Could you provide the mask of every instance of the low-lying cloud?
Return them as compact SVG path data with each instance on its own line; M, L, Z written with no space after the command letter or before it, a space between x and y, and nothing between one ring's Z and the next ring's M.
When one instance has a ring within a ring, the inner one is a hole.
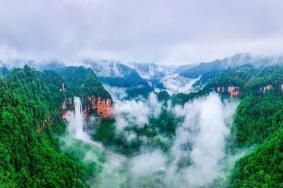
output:
M180 93L189 93L193 91L193 84L199 79L192 79L183 77L177 74L171 74L173 75L168 75L163 78L162 78L161 82L162 82L166 90L170 95Z
M128 173L131 178L130 187L145 187L149 186L158 187L172 187L173 185L179 187L206 187L210 185L219 178L223 171L228 165L224 159L227 157L227 153L225 153L226 141L230 134L229 127L238 102L233 100L222 101L217 94L213 93L206 97L200 98L186 104L183 107L179 106L169 109L178 117L183 117L184 121L178 126L175 139L169 153L165 153L157 149L152 151L144 150L139 154L129 159L128 168ZM140 110L145 107L137 105L132 112L131 110L126 113L134 113L130 116L135 117L137 113L145 118L148 113L140 113ZM138 123L143 123L147 121L141 121ZM124 106L129 107L128 104Z
M129 126L135 126L142 127L149 122L149 117L153 117L157 118L161 112L162 105L163 104L158 101L156 94L151 93L148 98L147 100L142 99L140 100L119 100L115 101L112 112L114 117L115 117L116 123L116 129L120 131Z
M191 150L188 155L191 160L192 165L184 170L185 178L190 187L195 187L209 185L218 177L225 164L222 163L225 156L225 140L229 134L229 123L228 119L231 120L231 115L234 111L238 103L222 103L218 95L216 94L210 94L208 97L197 100L191 103L187 103L183 108L176 108L176 114L185 115L185 119L181 127L178 128L174 149L178 155L177 158L187 154L188 151L179 150L183 143L184 144L191 143Z
M147 150L145 144L140 152L131 157L122 156L112 152L104 148L99 148L100 152L91 150L82 152L85 164L98 161L102 169L97 179L90 180L91 185L101 187L109 186L120 187L126 186L138 188L146 187L167 188L174 186L182 188L191 187L210 187L223 173L224 169L227 170L228 162L226 164L227 154L225 151L226 141L230 133L230 126L233 114L238 104L236 100L230 99L222 101L219 95L215 93L212 93L207 96L199 98L187 103L183 106L177 106L173 107L169 104L167 110L171 112L177 117L184 119L177 126L176 135L168 152L161 151L160 149ZM147 101L141 100L123 100L115 102L113 112L116 121L115 125L118 133L122 133L129 140L136 139L136 135L125 130L126 127L138 126L143 127L149 120L150 117L159 117L162 105L152 93ZM76 125L79 119L71 118L69 121L69 126ZM85 144L98 149L95 142L91 142L87 139ZM73 139L79 139L83 141L85 139L76 136L72 131L67 132L73 136ZM106 161L100 160L102 153L106 154ZM71 148L73 142L65 141L70 143L67 148Z

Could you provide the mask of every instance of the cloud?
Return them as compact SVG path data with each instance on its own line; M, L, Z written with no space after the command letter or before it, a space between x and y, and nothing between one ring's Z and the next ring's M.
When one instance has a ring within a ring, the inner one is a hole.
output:
M116 59L124 61L150 61L172 63L191 63L225 56L240 52L252 51L261 52L266 50L270 52L282 52L283 20L283 14L281 10L283 3L279 0L272 0L267 2L263 0L234 0L230 1L220 0L207 1L183 0L172 1L168 0L145 1L121 0L114 1L106 0L63 0L59 1L53 0L45 0L41 1L31 0L22 1L16 0L1 0L0 15L0 55L4 58L22 57L37 58L60 58L69 60L90 57L97 58Z
M116 123L116 129L121 132L124 128L129 127L135 126L142 127L149 122L149 118L152 117L158 117L161 112L162 105L163 104L158 102L157 96L153 93L151 93L148 98L147 100L116 100L113 107L112 112L113 116L115 117Z
M111 95L115 101L117 100L121 100L126 98L128 96L126 90L126 88L118 87L108 86L110 85L104 84L103 87L105 87L105 88Z
M153 174L164 170L165 169L167 160L163 153L157 150L150 153L143 153L130 159L130 173L132 173L136 179L137 178L150 174Z
M217 94L213 93L208 96L187 103L184 107L178 106L168 109L174 113L176 117L184 117L184 121L182 121L177 129L176 136L170 151L167 153L162 152L158 149L149 151L145 149L138 154L128 159L128 171L130 179L130 183L131 187L146 187L154 185L154 187L170 187L175 186L183 188L188 187L205 187L210 185L221 176L224 170L229 171L228 167L230 163L224 160L228 156L225 152L226 143L226 139L229 135L229 126L231 122L232 116L238 104L238 101L226 101L222 102L220 98ZM228 157L234 161L236 160L232 157Z
M103 147L99 144L91 140L87 132L83 131L83 123L82 114L79 113L80 107L79 99L75 98L76 109L76 113L68 119L68 125L67 134L64 138L63 150L77 151L82 157L81 161L87 164L97 163L102 170L97 177L91 178L89 182L98 187L121 187L127 185L131 187L149 187L154 185L154 187L170 187L174 186L179 188L210 186L213 182L219 178L222 173L230 170L231 165L238 157L228 156L225 151L226 143L226 138L230 135L229 126L239 101L233 100L234 99L222 101L216 93L212 93L205 97L199 98L187 103L183 106L168 107L168 111L172 112L177 117L182 117L183 119L177 127L176 136L172 141L172 145L168 152L164 152L157 148L148 149L146 144L149 138L144 137L144 145L139 153L126 157L115 153ZM114 105L114 116L116 120L116 125L118 133L125 133L124 136L130 141L137 138L134 132L124 131L124 127L133 125L142 126L148 122L150 117L155 117L159 116L161 107L155 95L151 94L147 101L136 101L132 100L118 101ZM83 143L77 142L77 139L83 141ZM225 161L228 157L231 161Z
M237 106L237 102L227 103L222 103L218 95L214 94L210 94L209 96L185 105L183 109L177 109L175 114L185 115L185 120L181 127L177 130L177 134L174 149L176 152L178 158L182 159L182 157L187 156L186 150L180 150L180 146L187 143L192 143L191 150L188 156L191 160L192 165L184 170L185 178L189 187L207 186L213 182L219 175L224 165L223 160L225 156L225 140L229 134L229 125L231 117Z
M154 184L155 187L169 187L173 186L184 187L196 187L209 186L223 174L224 169L229 172L228 166L231 167L230 161L225 161L227 154L225 151L226 141L230 133L229 128L233 114L238 105L238 101L232 100L221 101L220 97L216 93L212 93L206 97L203 97L187 103L183 106L169 107L168 110L174 113L176 117L184 117L184 121L180 122L176 132L176 136L172 146L168 153L162 152L158 149L148 151L145 145L142 151L134 156L129 158L128 167L127 167L129 175L131 177L130 186L135 187L150 186ZM146 106L138 106L140 110L135 110L131 111L133 117L142 114L145 116L147 113L141 112ZM232 161L236 160L232 157L228 156ZM140 123L145 123L141 121Z
M173 75L168 75L163 78L161 80L163 84L166 89L166 90L170 95L178 93L189 93L193 91L193 84L199 79L191 79L180 76L177 74L171 74Z

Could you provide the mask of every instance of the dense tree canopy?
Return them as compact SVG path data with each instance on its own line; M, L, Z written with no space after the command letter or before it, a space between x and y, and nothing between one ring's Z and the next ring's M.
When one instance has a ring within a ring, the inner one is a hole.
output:
M101 85L92 70L81 67L58 67L54 71L46 71L40 72L26 66L23 68L10 71L2 70L0 80L0 187L87 187L86 181L90 174L94 176L101 168L98 164L92 163L91 167L82 164L75 158L81 152L71 151L65 153L61 151L58 136L65 131L65 124L60 116L62 114L61 103L67 97L78 96L85 98L92 95L104 98L111 98L110 94ZM283 82L283 67L278 65L264 68L260 67L256 68L248 64L240 67L230 68L214 75L212 79L201 89L194 93L186 94L180 94L173 96L173 104L183 104L188 101L206 95L219 87L237 86L240 90L240 103L236 111L231 129L231 135L229 149L233 152L240 149L251 148L248 153L237 161L235 166L232 170L229 187L283 187L282 181L283 167L283 93L281 89ZM175 117L166 107L169 96L165 91L158 94L158 99L163 102L162 111L158 117L149 117L149 121L143 127L131 126L127 131L135 133L136 139L131 142L127 141L125 135L115 132L115 119L102 119L99 126L93 128L92 136L109 148L127 155L131 155L138 152L142 146L142 137L148 137L148 148L158 148L165 152L169 149L171 142L175 136L176 127L181 120ZM267 90L261 90L267 85L273 85ZM227 98L227 93L220 92L221 96ZM64 83L67 91L62 91L62 83ZM160 135L165 136L167 140L160 139ZM81 147L81 143L74 143ZM101 154L101 161L105 160Z
M177 104L182 104L213 91L218 87L224 87L225 91L220 93L222 97L227 97L227 87L231 86L235 86L239 87L241 101L234 116L232 128L230 150L235 151L253 146L251 151L237 162L232 172L230 187L244 187L283 187L282 181L283 167L283 134L282 130L283 124L283 93L281 85L283 82L283 66L277 65L266 67L254 67L251 65L245 65L238 67L226 69L212 79L200 90L194 93L186 94L179 94L173 97L173 101ZM265 87L268 89L263 89Z
M87 172L84 166L61 152L58 144L57 135L64 131L65 125L59 116L61 109L61 103L65 96L60 90L61 84L63 80L60 76L53 72L38 72L26 66L22 69L15 69L4 79L0 80L0 157L0 181L1 187L87 187L85 181L87 176Z

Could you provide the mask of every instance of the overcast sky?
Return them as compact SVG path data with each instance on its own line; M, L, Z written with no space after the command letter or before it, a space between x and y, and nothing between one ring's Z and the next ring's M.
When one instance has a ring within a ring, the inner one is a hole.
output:
M27 57L32 58L52 58L67 59L90 58L115 59L125 61L154 62L172 64L181 64L192 63L220 58L243 52L249 52L263 54L277 54L283 52L283 0L277 0L0 0L0 54L1 58Z

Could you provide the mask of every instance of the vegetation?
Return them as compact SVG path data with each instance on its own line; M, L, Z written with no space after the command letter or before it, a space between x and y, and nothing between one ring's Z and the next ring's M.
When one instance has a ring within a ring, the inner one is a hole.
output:
M283 103L283 94L277 91L271 91L260 95L250 95L244 98L241 102L237 110L236 115L234 119L234 126L232 130L233 135L237 145L241 147L250 145L254 144L258 144L262 143L265 139L276 131L282 126L283 120L283 111L282 107Z
M78 141L71 143L79 149L75 150L67 150L62 152L58 138L65 130L65 124L60 117L62 113L61 104L66 97L77 96L84 98L92 95L104 98L111 98L110 94L101 86L92 70L81 67L58 67L52 71L38 72L26 66L22 69L1 70L0 88L0 187L87 187L87 181L90 176L94 177L101 172L105 156L102 152ZM208 71L211 77L207 77L208 83L197 92L188 94L180 94L173 96L173 104L183 104L188 101L207 94L219 87L237 86L240 91L240 103L235 114L231 130L231 151L247 148L253 148L246 155L237 161L230 178L230 187L282 187L283 170L283 93L281 86L283 82L283 67L278 65L263 68L244 65L236 68L230 68L221 72L213 73ZM177 118L167 109L168 93L163 91L158 94L158 99L163 102L161 114L157 117L150 117L149 122L143 126L130 126L122 133L115 131L115 119L102 119L100 125L94 128L91 133L94 139L115 151L128 155L133 155L141 150L146 143L148 149L154 149L158 148L165 152L169 149L175 136L176 127L181 120ZM98 162L91 161L88 165L82 164L83 153L87 149L98 156ZM183 160L179 165L190 165L190 161ZM132 140L127 140L127 133L135 135ZM66 91L62 91L62 83L65 83ZM266 90L261 89L268 85L273 86ZM221 96L228 97L226 90ZM150 92L141 88L144 92ZM195 77L200 75L191 75Z
M283 167L283 129L283 93L281 85L283 82L283 66L279 65L270 66L265 68L261 67L256 68L250 65L244 65L239 67L229 68L223 71L218 75L207 83L204 88L195 93L185 94L179 94L173 97L174 104L183 104L188 101L204 95L214 90L218 87L224 87L225 91L220 93L222 97L227 97L227 86L236 86L239 88L241 101L234 116L233 126L232 127L231 150L234 151L252 146L255 148L242 158L238 160L232 172L230 186L235 188L242 187L283 187L282 181ZM264 90L263 88L269 85L271 86Z
M60 150L58 136L64 132L65 124L60 117L61 111L61 104L66 96L66 92L59 92L63 82L67 82L68 91L67 95L85 95L94 94L109 97L109 95L97 81L94 73L82 68L70 68L60 72L63 77L51 71L38 72L26 66L22 69L16 69L11 71L4 79L0 79L0 183L1 187L87 187L86 181L89 175L93 175L92 166L98 170L97 164L93 163L86 166L74 159L75 155L70 155L71 151L66 155ZM78 89L83 83L87 89Z
M263 187L283 187L282 179L283 179L283 129L281 128L271 135L250 154L242 158L236 164L232 176L231 187Z
M99 125L92 131L92 135L93 139L98 141L102 143L109 148L117 152L127 155L132 155L140 151L141 148L146 145L147 149L154 149L159 148L166 152L169 148L172 143L171 142L175 136L175 133L177 125L181 120L174 117L174 115L170 113L164 105L159 117L151 117L148 123L142 126L140 125L138 126L134 123L121 132L117 131L115 127L115 119L103 119ZM131 134L133 138L129 140ZM146 143L144 142L146 137Z
M88 96L92 96L92 95L101 97L102 98L111 98L110 94L108 93L97 79L97 78L94 72L90 69L89 69L82 67L62 67L64 68L59 68L55 70L63 79L66 85L66 88L68 88L67 93L67 95L72 96L76 96L84 98Z

